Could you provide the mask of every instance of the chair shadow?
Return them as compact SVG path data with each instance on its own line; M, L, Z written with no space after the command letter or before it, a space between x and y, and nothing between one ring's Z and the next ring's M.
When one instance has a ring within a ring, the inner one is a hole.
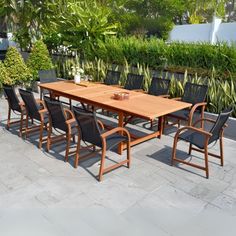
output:
M172 154L172 147L168 146L165 145L165 147L158 151L150 155L147 155L148 158L151 158L164 164L170 166L172 166L171 164ZM204 161L204 159L203 159L198 156L193 155L188 155L187 149L186 151L178 150L177 148L176 155L178 158L178 159L189 162L193 161L191 160L196 158L201 160ZM181 163L176 162L174 163L173 167L177 167L187 172L194 174L198 176L205 177L205 175L200 174L185 168L184 167L184 166L188 166ZM192 169L194 170L195 169L196 171L196 168Z

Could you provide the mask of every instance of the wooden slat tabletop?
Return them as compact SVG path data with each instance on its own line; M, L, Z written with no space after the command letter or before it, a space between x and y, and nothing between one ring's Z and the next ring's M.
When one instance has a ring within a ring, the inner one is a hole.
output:
M70 81L61 81L59 82L40 84L40 87L61 95L78 101L87 102L93 105L100 106L98 107L109 109L116 111L121 111L125 113L133 115L147 119L152 119L163 116L176 111L186 108L191 107L192 104L182 102L156 96L154 96L139 92L126 90L124 89L97 83L87 82L82 82L79 86ZM129 92L129 99L127 100L119 101L114 99L113 96L117 92Z

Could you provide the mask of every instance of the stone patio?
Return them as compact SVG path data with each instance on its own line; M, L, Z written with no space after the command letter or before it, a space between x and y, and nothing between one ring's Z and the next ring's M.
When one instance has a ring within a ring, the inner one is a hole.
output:
M53 146L52 151L48 153L37 148L37 135L33 135L27 140L19 138L15 127L8 132L5 128L7 112L7 104L4 99L0 99L0 235L44 235L112 235L164 235L189 235L193 236L206 235L236 235L236 142L225 138L225 164L222 168L217 159L210 158L210 178L206 180L204 171L182 165L171 167L170 162L174 132L163 136L161 140L154 139L131 148L132 160L131 170L124 167L115 170L105 175L103 182L98 182L95 177L98 173L100 156L81 162L77 169L73 169L73 155L68 163L64 162L65 144ZM201 154L194 152L192 157L186 157L188 147L181 141L178 146L178 154L199 163L203 163ZM107 152L109 159L107 163L121 159L125 154L120 156L113 152ZM147 132L143 128L144 123L129 128L138 128L139 132ZM210 148L218 152L218 143Z

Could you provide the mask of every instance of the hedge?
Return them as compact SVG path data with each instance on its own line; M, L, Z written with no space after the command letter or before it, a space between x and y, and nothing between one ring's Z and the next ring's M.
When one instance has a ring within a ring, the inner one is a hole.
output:
M120 65L124 65L125 59L130 64L136 66L137 63L146 65L153 69L164 68L175 68L184 71L187 67L194 72L192 73L199 72L200 75L202 71L210 74L213 69L221 76L228 76L229 73L236 73L236 46L232 45L230 46L224 43L215 45L212 45L208 43L182 43L178 42L172 43L167 43L162 40L155 38L146 39L133 37L119 38L112 37L105 40L105 44L102 43L98 45L93 55L90 54L87 59L94 60L95 57L101 59L106 62L113 63Z

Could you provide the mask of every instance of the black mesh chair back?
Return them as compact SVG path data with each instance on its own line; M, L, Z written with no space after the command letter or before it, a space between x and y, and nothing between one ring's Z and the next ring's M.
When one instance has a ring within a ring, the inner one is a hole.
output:
M209 144L214 141L218 139L220 136L221 131L223 127L226 123L232 112L232 108L227 108L229 109L226 109L219 114L217 119L213 127L212 127L210 132L212 135L209 141Z
M106 76L105 81L104 79L104 84L109 85L118 85L119 83L121 72L117 71L108 70Z
M55 69L50 69L48 70L39 70L38 74L39 74L40 83L50 83L55 82L57 81L57 77L56 74ZM40 99L42 99L42 95L45 94L43 95L49 94L49 91L44 89L41 89L40 92Z
M40 83L48 83L55 82L57 81L57 77L56 74L55 69L51 69L49 70L39 70L38 74L39 74Z
M4 93L8 101L10 109L13 109L11 110L21 112L21 109L19 104L19 100L17 96L13 87L12 86L4 85L3 87Z
M64 113L63 108L60 101L48 97L44 97L44 99L47 109L49 113L50 118L53 128L62 130L63 131L67 132L66 118Z
M208 86L206 85L192 84L194 83L187 82L184 89L184 93L182 99L183 103L184 102L192 103L194 105L198 103L204 102L205 101L208 89Z
M151 83L150 88L149 86L148 94L159 96L162 95L167 95L169 92L170 83L171 81L166 79L162 79L157 77L153 77Z
M130 90L142 89L143 85L144 77L145 76L136 74L129 73L127 76L127 77L124 88Z
M35 119L40 121L40 113L39 115L40 106L37 104L33 94L31 91L27 91L22 89L19 89L19 92L25 105L26 110L28 115L31 119Z
M73 107L73 111L80 130L81 139L85 142L87 142L95 145L101 147L102 145L101 136L100 138L101 133L100 128L99 128L95 113L76 107Z

